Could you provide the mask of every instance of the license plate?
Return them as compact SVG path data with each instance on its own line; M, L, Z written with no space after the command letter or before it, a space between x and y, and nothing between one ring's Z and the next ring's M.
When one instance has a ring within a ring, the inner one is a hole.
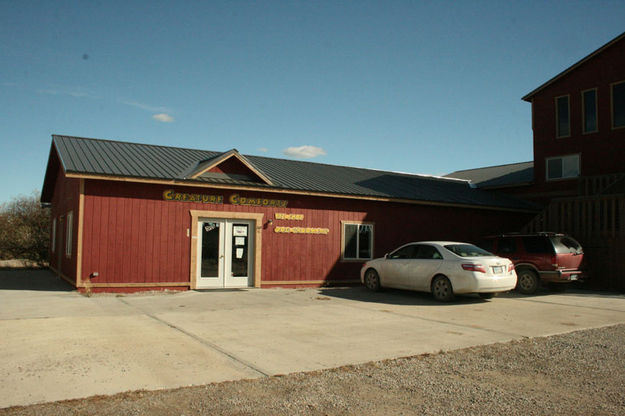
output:
M493 266L492 269L494 274L502 274L503 272L503 266Z
M571 275L570 278L571 281L575 281L578 280L578 276L576 275Z

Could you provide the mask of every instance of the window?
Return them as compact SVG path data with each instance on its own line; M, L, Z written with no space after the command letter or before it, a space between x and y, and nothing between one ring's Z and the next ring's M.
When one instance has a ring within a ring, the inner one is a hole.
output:
M611 90L612 112L612 128L621 128L625 127L625 81L619 83L613 84Z
M433 260L431 259L439 260L443 258L442 256L436 248L432 246L426 245L419 245L418 248L417 258L420 259L426 259Z
M578 177L580 174L579 159L579 155L570 155L554 158L550 158L546 160L546 179L549 180L571 178Z
M417 258L417 245L409 245L398 249L391 253L387 258L394 259L412 259Z
M516 243L515 239L511 238L502 238L498 240L498 253L501 254L511 254L516 253L517 249L516 247Z
M569 96L556 97L556 137L566 137L570 136L570 115L569 100Z
M592 89L582 92L583 124L583 133L590 133L598 131L597 124L597 89Z
M343 259L348 260L367 260L373 258L373 224L349 223L343 223Z
M554 250L553 246L551 242L547 237L534 236L522 237L523 244L525 248L526 253L535 254L554 254Z
M65 253L66 257L71 257L72 251L72 231L73 217L73 213L71 210L67 215L66 220L67 224L66 233L66 242Z
M56 218L54 218L52 222L51 235L51 252L55 252L56 248Z
M444 246L446 249L458 256L463 257L485 257L492 256L492 253L486 251L478 247L471 244L452 244Z

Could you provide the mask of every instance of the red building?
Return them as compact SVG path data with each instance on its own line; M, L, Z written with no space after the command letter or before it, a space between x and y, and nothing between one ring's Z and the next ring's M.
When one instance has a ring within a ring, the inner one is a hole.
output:
M532 107L534 163L534 195L548 198L600 192L594 192L583 185L583 180L602 176L625 173L625 32L619 36L523 97Z
M625 32L524 96L523 100L532 104L533 161L500 166L495 166L454 172L445 176L470 180L482 189L491 189L546 203L555 198L595 195L613 191L625 191L623 184L625 177Z
M529 221L537 212L534 204L473 188L465 181L297 161L242 155L234 149L224 153L141 144L61 136L53 136L41 201L51 205L51 269L81 290L108 291L237 287L316 286L357 282L362 263L408 241L435 239L473 241L484 235L515 229Z
M592 285L606 289L625 290L625 164L625 32L529 93L522 99L532 104L533 161L454 172L446 176L470 180L480 189L506 193L545 204L543 211L521 229L528 232L549 230L568 233L576 237L584 247L586 260L592 275Z

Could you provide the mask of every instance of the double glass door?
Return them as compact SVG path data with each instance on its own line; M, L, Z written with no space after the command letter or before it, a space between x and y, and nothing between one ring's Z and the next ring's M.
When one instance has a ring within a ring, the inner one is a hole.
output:
M197 288L226 288L247 287L253 285L253 251L254 221L221 219L200 219L198 223L198 251L198 275Z

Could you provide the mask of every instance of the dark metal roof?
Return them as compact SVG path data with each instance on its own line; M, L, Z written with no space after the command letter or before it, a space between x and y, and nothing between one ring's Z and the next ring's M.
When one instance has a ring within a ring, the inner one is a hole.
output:
M625 32L624 32L582 59L566 69L529 93L522 97L522 100L530 102L537 93L566 75L575 69L594 57L613 45L618 42L625 38Z
M495 166L457 171L446 175L444 177L468 180L479 188L488 188L518 186L528 184L533 182L534 176L533 168L534 164L531 160L530 162L525 162Z
M287 190L351 196L376 197L458 205L467 205L532 211L538 209L534 204L494 193L472 188L467 181L402 173L255 156L245 156L246 160L271 180L271 185L228 178L210 178L184 179L184 174L199 163L219 156L223 152L218 152L76 137L53 135L53 152L56 147L63 169L68 173L177 181L181 184L192 182L197 183L238 185L266 190ZM49 186L45 180L44 189ZM48 195L50 191L41 193Z

